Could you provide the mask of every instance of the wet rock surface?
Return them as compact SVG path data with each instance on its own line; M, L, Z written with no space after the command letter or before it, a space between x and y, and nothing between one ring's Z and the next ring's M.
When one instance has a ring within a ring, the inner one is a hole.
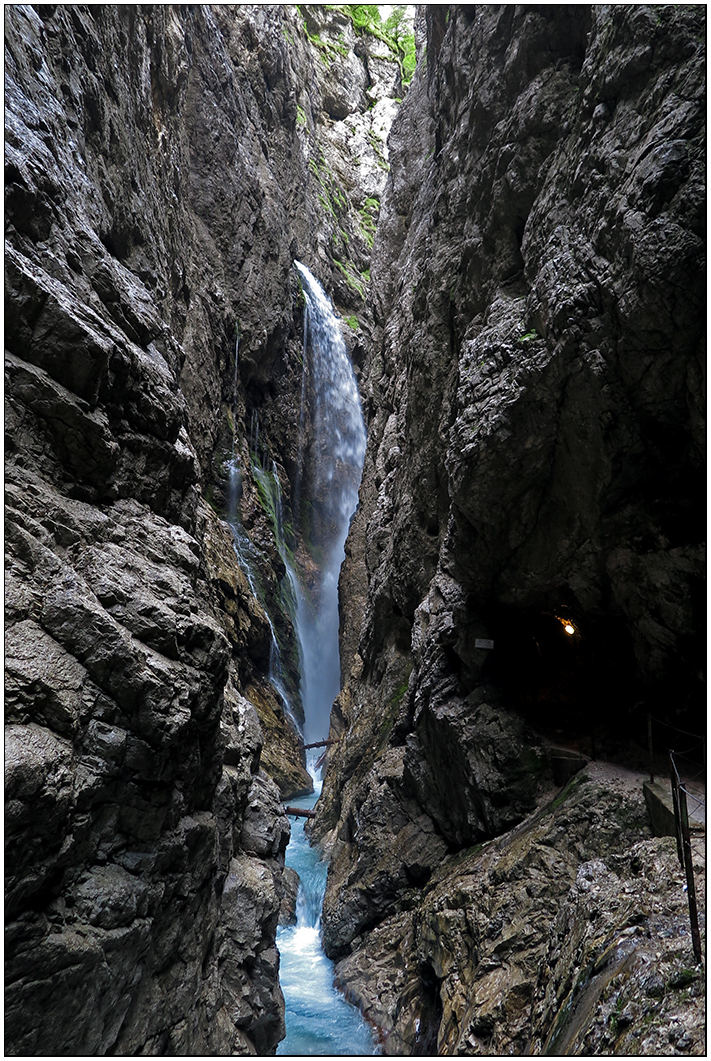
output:
M667 1052L669 1021L686 1041L684 1052L703 1052L702 974L691 949L683 878L672 839L650 839L642 791L643 775L594 762L560 791L546 794L536 812L508 834L444 858L427 884L401 904L407 909L383 920L357 940L350 955L336 962L336 981L382 1031L386 1054L421 1054L602 1053Z

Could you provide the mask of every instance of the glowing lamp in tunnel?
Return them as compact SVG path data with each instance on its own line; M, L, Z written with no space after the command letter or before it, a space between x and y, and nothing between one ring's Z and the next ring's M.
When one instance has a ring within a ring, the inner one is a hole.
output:
M575 633L575 629L573 625L569 623L564 624L564 629L567 634L572 635Z

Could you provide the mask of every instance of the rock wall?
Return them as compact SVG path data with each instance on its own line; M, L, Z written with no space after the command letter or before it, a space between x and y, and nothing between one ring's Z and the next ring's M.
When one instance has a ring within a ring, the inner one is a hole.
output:
M491 964L465 909L481 900L463 892L456 856L478 863L472 846L506 834L531 814L552 781L551 740L590 749L591 727L599 754L629 755L629 740L644 736L647 710L694 732L703 732L701 583L704 559L702 516L704 241L704 10L698 6L427 7L427 51L389 137L390 170L375 241L370 294L374 325L362 384L369 412L369 440L361 494L343 568L342 691L332 713L332 735L337 736L313 834L332 852L323 921L326 951L339 960L339 981L390 1034L390 1052L507 1052L547 1041L529 1006L547 975L542 953L528 955L525 985L515 999L502 984L524 985L506 953L510 908L494 931ZM561 880L572 881L581 861L616 857L646 834L641 816L629 833L574 852ZM483 977L491 987L490 1003L468 990ZM550 930L557 902L541 915L541 942ZM562 859L562 836L549 842Z
M270 520L251 473L252 459L274 462L287 500L293 472L301 373L302 312L291 262L298 253L347 307L361 306L383 167L373 179L367 154L376 155L369 91L377 91L382 136L402 86L368 71L368 42L341 68L309 38L295 6L14 6L5 10L6 102L6 894L6 1051L11 1054L272 1053L284 1030L275 936L289 827L265 765L286 794L310 786L297 738L287 724L282 703L268 682L272 619L298 700L295 639L287 609L278 605L284 573ZM225 521L225 460L234 451L243 471L242 521L260 558L263 598L255 599ZM363 139L361 179L342 190L333 173L347 135ZM332 32L357 43L347 19Z

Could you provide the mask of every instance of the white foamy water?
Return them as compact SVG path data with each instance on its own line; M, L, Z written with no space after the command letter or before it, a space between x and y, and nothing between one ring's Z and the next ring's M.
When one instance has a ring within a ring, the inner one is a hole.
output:
M318 849L310 846L304 831L304 819L291 817L292 831L285 862L299 873L301 883L297 904L297 922L296 926L280 927L277 932L277 944L280 954L280 980L286 1003L286 1037L277 1048L277 1055L307 1056L372 1055L380 1052L371 1029L357 1009L346 1001L343 996L333 985L333 964L322 951L320 935L320 916L327 875L327 865L320 857ZM317 780L315 794L289 802L295 806L311 809L320 793L322 783Z

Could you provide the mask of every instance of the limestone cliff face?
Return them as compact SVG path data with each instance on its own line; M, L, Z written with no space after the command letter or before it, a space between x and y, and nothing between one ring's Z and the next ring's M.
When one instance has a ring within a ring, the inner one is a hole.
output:
M344 568L343 690L332 717L334 749L314 831L332 854L323 920L327 951L341 959L340 980L392 1034L392 1052L508 1052L546 1039L528 1004L547 975L540 954L514 976L503 928L490 961L466 915L455 863L442 884L440 864L523 821L551 780L549 737L589 740L591 721L611 750L639 734L646 710L667 714L672 700L693 732L703 725L700 588L704 562L702 518L704 237L704 11L699 7L428 7L427 54L389 136L390 167L373 254L371 297L374 327L363 383L371 419L364 477ZM519 996L489 1012L486 991L468 1014L458 985L508 975L519 985ZM632 841L618 835L579 851L564 876L573 880L576 860L601 858ZM358 979L377 964L383 976Z
M270 519L251 474L253 458L275 467L287 498L296 445L302 315L291 263L296 254L320 273L326 286L363 307L362 284L348 286L343 271L368 270L371 216L383 179L370 179L363 149L363 181L344 190L326 174L320 148L370 106L365 45L356 95L342 88L355 79L324 62L292 7L42 7L6 8L6 733L7 1053L270 1053L284 1032L274 939L282 891L283 854L290 829L266 766L285 792L309 786L297 740L268 681L272 616L295 695L294 636L287 610L277 606L283 572ZM233 448L243 470L242 521L260 558L263 593L257 601L238 562L224 514L225 463Z

